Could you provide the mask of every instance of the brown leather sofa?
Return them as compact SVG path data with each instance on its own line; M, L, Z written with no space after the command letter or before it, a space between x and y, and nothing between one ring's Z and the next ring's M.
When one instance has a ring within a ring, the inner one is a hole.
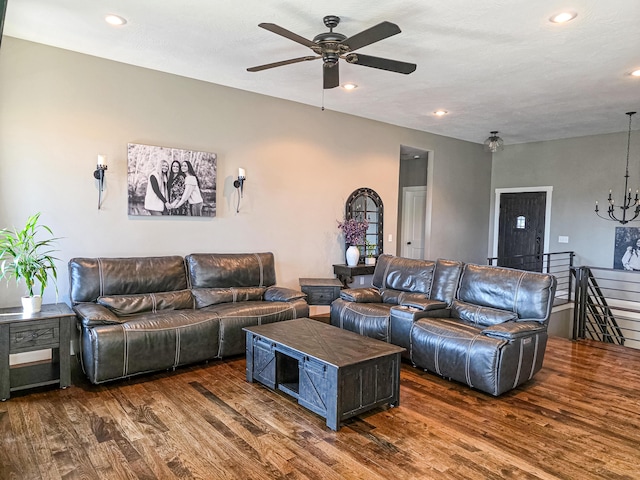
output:
M332 325L407 348L405 355L414 365L444 377L465 383L469 386L497 396L529 380L542 366L547 340L547 328L556 287L556 279L552 275L497 267L468 264L447 260L427 261L380 255L375 269L371 288L342 290L340 298L331 304L331 321Z
M70 295L73 308L79 320L82 367L92 383L98 383L211 359L244 353L246 345L242 327L309 316L309 309L303 292L276 286L274 258L273 253L251 253L247 254L191 254L184 258L179 256L120 258L74 258L69 261Z

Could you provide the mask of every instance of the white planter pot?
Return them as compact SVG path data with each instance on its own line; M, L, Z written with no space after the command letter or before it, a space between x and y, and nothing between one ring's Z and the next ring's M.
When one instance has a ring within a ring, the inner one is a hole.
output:
M27 296L23 296L21 300L22 300L23 312L27 314L37 313L41 311L42 301L42 297L39 295L34 295L33 297Z
M376 258L374 257L366 257L365 260L365 264L368 265L375 265L376 263Z
M354 245L352 245L347 248L346 253L346 261L348 266L352 266L352 267L357 265L359 260L360 254L358 247Z

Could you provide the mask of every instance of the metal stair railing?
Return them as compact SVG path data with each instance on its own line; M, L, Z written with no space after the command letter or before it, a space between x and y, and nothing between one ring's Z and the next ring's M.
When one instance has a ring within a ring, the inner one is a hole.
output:
M604 293L590 267L578 267L571 270L576 279L576 294L577 304L574 310L574 330L573 339L587 338L608 343L624 345L625 337L617 321ZM618 306L618 310L634 311L624 307Z

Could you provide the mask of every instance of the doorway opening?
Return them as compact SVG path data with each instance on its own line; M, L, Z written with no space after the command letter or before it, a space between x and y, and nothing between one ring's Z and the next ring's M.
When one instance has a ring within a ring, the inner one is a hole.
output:
M542 270L542 254L548 252L549 245L551 218L551 202L553 186L544 187L529 187L496 189L494 212L493 256L498 258L498 265L529 270ZM524 259L513 258L523 255L528 256Z
M420 259L425 259L428 254L429 208L428 174L429 168L429 152L417 148L400 145L400 160L398 198L398 211L396 255L407 258Z

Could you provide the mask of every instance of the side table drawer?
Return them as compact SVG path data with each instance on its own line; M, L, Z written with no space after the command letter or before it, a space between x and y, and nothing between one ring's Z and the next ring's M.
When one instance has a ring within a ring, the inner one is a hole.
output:
M339 297L340 289L335 287L306 287L302 287L303 292L307 294L307 303L311 305L330 305L335 299Z
M10 353L18 353L25 350L32 350L37 347L46 348L54 348L59 346L60 342L59 319L49 320L16 324L11 324L10 329Z

